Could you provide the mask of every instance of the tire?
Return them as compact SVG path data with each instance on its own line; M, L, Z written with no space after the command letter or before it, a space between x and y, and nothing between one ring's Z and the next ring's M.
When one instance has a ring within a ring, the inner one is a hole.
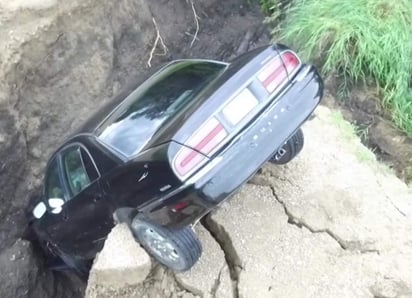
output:
M188 270L195 264L200 257L202 252L201 244L196 235L191 228L187 227L177 230L171 230L166 227L160 226L141 219L136 216L133 220L131 227L132 232L137 240L145 249L153 257L160 263L173 270L181 272Z
M300 152L302 149L304 145L304 137L303 132L300 127L296 132L278 151L270 160L271 163L280 165L285 164L289 162L295 158Z

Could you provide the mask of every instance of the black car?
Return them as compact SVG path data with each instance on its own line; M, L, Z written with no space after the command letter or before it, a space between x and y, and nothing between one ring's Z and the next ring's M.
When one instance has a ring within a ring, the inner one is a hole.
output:
M258 48L237 58L230 63L208 60L179 60L167 64L141 84L133 84L92 117L52 155L47 165L43 191L30 214L30 227L49 256L63 261L69 267L84 273L98 251L102 249L105 239L116 221L126 222L138 242L159 262L177 271L188 270L201 256L201 245L192 228L203 217L250 179L267 161L282 165L294 158L303 147L303 135L300 128L320 102L323 92L323 82L315 68L302 63L293 51L282 45L277 44Z

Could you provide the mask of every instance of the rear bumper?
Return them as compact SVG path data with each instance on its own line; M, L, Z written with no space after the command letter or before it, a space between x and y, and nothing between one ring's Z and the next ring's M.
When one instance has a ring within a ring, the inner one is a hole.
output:
M162 225L178 226L191 224L228 197L253 176L278 150L301 126L313 112L320 102L323 95L323 81L314 67L305 65L285 91L279 95L256 119L221 151L211 158L210 162L188 180L179 193L162 203L162 207L148 210L147 216ZM183 200L188 203L188 207L178 212L172 212L169 206Z

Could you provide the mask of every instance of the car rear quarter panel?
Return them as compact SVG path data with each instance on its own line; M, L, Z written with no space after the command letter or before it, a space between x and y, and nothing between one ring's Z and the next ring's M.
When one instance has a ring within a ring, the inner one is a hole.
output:
M181 185L181 183L174 174L170 166L167 155L167 151L169 147L169 142L144 152L137 157L127 162L110 172L106 179L107 191L114 202L116 208L130 207L131 208L138 208L151 202L160 200L168 193Z

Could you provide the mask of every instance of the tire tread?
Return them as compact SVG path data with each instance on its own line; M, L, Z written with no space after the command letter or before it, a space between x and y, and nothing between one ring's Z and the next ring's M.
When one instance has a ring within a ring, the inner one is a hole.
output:
M185 271L190 269L197 261L200 257L202 252L202 247L200 242L197 237L195 232L189 227L185 227L177 230L172 230L167 227L157 225L139 218L135 218L132 223L131 228L132 232L138 240L140 239L138 233L138 227L142 225L150 226L151 228L155 229L173 242L179 250L179 255L183 260L184 265L180 268L174 268L164 263L160 260L158 260L159 262L173 270L178 271ZM141 243L143 246L145 245Z

